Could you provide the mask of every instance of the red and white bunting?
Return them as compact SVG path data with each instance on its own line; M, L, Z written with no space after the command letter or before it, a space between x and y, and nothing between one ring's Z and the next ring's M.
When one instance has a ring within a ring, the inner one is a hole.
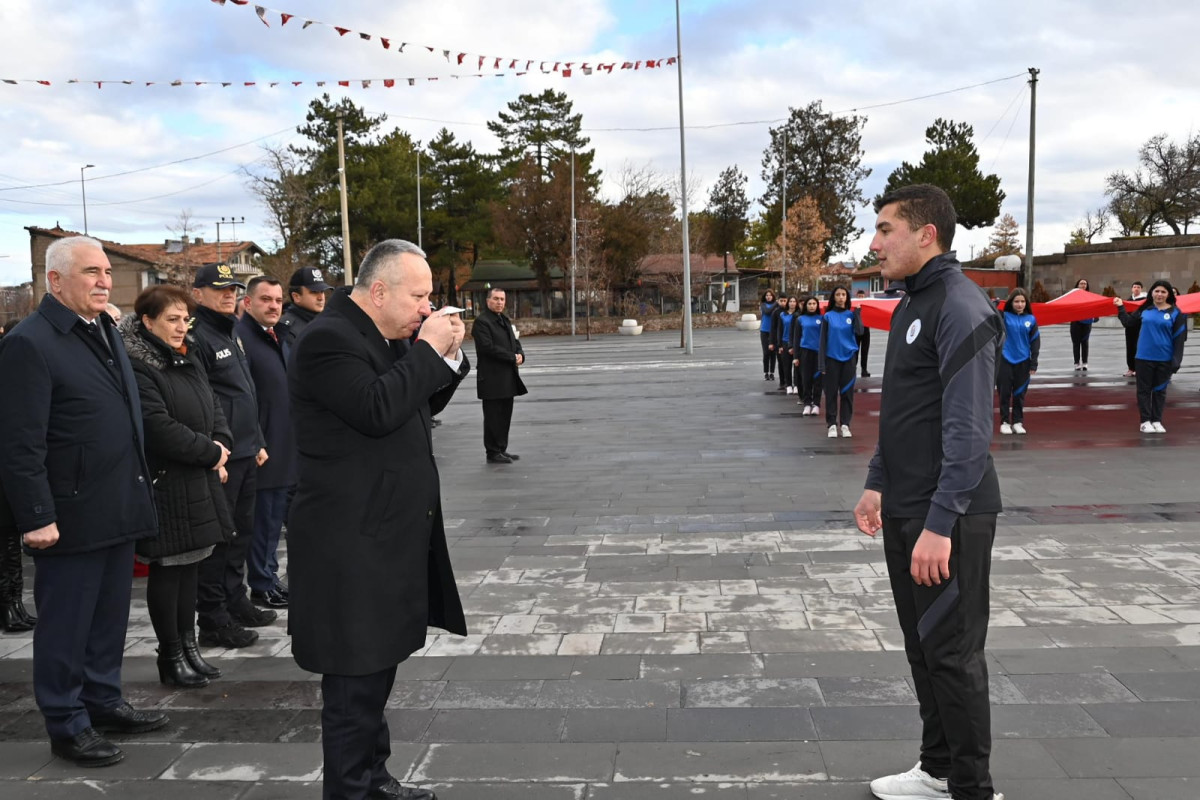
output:
M525 61L525 71L529 72L532 64L539 63L543 73L559 73L568 78L574 73L576 61L544 61L534 58L528 59L476 54L455 49L401 42L395 51L403 54L407 46L422 47L431 54L441 51L446 61L458 65L475 63L480 71L486 63L493 62L492 69L499 69L501 62L509 62L508 70L514 70L519 61ZM301 16L304 21L302 29L315 25L334 30L341 39L350 33L357 33L359 40L369 42L373 39L378 39L385 50L390 50L395 38L355 31L349 28ZM267 26L271 28L268 15L279 17L281 27L299 15L260 5L253 5L257 17ZM676 64L677 56L632 62L621 62L620 69L656 68ZM224 7L227 2L237 6L246 6L250 4L249 0L210 0L216 4ZM593 68L611 74L617 66L616 62L610 64L599 63ZM584 75L591 75L594 69L585 62L580 69ZM450 77L471 77L459 75ZM546 64L554 64L550 69Z

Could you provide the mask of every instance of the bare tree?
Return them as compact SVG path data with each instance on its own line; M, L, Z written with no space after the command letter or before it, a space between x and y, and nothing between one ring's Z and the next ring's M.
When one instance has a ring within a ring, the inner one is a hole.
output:
M193 209L186 208L181 210L173 222L166 225L167 230L176 236L182 241L187 240L194 239L194 234L200 232L203 228L194 220Z
M272 259L294 267L305 260L309 253L308 238L319 210L312 183L297 154L283 146L263 145L261 158L251 167L243 168L242 172L250 190L268 213L268 220L276 240L276 252Z

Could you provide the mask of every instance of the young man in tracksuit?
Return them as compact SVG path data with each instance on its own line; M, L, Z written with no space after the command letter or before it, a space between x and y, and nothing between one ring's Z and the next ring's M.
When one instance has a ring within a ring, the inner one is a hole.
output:
M949 197L938 187L916 184L887 193L874 204L878 215L871 251L877 253L884 279L904 279L907 293L893 315L884 368L878 444L870 464L865 490L854 511L858 528L872 537L882 528L886 561L923 722L920 761L911 771L874 780L870 790L882 800L1003 800L993 789L989 763L991 743L988 679L984 651L988 620L991 553L1001 501L998 479L988 451L993 431L992 400L996 361L1003 342L1003 322L983 291L965 276L951 248L957 217Z

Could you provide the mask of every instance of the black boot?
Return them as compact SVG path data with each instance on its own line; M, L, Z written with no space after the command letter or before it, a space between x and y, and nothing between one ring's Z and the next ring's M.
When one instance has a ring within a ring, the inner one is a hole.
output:
M182 632L182 647L186 662L199 674L207 678L213 679L221 677L221 670L207 662L203 657L198 648L195 629Z
M157 666L161 683L184 688L196 688L206 686L209 682L208 678L194 670L185 658L180 639L169 641L160 641L158 652Z
M5 534L0 545L0 626L5 632L16 633L32 630L36 621L25 609L22 602L23 582L22 570L23 566L19 538L13 530Z

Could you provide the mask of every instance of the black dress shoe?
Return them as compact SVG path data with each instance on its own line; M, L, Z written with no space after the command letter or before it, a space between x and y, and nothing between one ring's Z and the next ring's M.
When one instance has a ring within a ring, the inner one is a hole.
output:
M493 453L486 456L487 463L506 464L513 463L513 459L504 453Z
M521 458L519 455L513 454L506 451L502 454L507 457L513 461L517 461Z
M273 588L265 592L255 591L250 591L250 597L253 603L262 606L275 609L288 607L288 598Z
M288 586L277 579L274 585L274 591L287 599L290 595L290 591Z
M231 620L226 626L212 630L200 629L199 634L199 644L208 647L220 647L229 649L246 647L255 643L259 637L257 632L246 628Z
M114 708L89 711L92 726L96 731L129 734L149 732L163 727L168 724L170 718L162 711L140 711L133 708L126 700L119 705Z
M436 796L431 790L414 787L406 787L393 777L388 782L377 788L370 791L367 796L372 800L436 800Z
M74 737L59 739L51 739L51 752L60 758L70 761L81 767L101 767L119 763L124 757L124 751L99 735L94 728L88 727Z

